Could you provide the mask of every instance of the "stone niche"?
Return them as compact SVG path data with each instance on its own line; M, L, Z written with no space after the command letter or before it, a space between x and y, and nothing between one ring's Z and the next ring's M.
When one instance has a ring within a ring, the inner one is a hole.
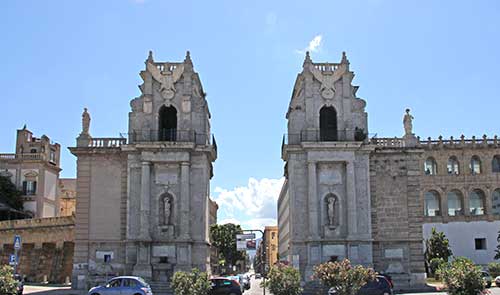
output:
M347 207L345 179L346 165L342 162L333 162L329 163L318 163L318 180L319 184L318 189L318 194L320 213L321 226L323 230L323 234L325 238L344 238L347 234L347 226L346 222L347 218ZM336 200L334 211L334 223L332 224L329 218L328 207L328 203L327 199L334 196Z

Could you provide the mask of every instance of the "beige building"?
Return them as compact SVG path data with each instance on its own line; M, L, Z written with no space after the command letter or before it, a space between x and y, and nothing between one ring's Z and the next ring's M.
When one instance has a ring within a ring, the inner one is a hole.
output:
M266 267L268 269L275 264L279 260L278 253L278 226L265 226L264 235L258 247L256 255L256 263L255 267L257 272L265 272Z
M188 52L183 62L156 62L150 52L140 76L144 82L139 86L141 94L130 101L129 131L126 137L110 138L93 138L90 134L90 115L86 109L82 116L82 131L77 139L77 146L69 148L77 158L77 189L75 250L72 287L83 289L105 279L106 272L111 268L114 273L141 276L151 283L155 293L167 292L168 283L175 271L195 268L210 271L211 248L208 228L215 219L217 207L209 200L210 180L213 175L212 163L217 159L217 147L210 129L210 113L201 82Z
M493 260L500 221L500 145L496 136L467 139L463 136L457 139L422 140L413 134L413 117L408 109L403 118L404 136L391 138L368 137L366 102L355 95L359 87L351 84L354 74L349 69L351 65L344 54L340 63L313 63L307 54L301 73L297 77L287 115L288 131L282 147L282 157L285 162L285 180L278 202L279 246L280 258L287 260L301 271L304 281L308 281L315 264L349 258L353 263L371 266L378 272L390 274L395 281L396 290L422 286L426 277L424 265L424 239L429 237L432 226L445 232L455 255L469 257L479 264L485 264Z
M63 178L59 179L58 188L58 193L60 206L59 215L62 216L71 216L75 214L76 206L76 178Z
M40 218L57 216L59 211L59 201L57 190L60 169L60 145L57 143L52 143L48 137L43 135L39 138L34 137L31 131L25 127L17 131L15 153L8 153L0 154L0 173L10 177L11 181L22 191L24 202L24 210L30 213L31 216Z

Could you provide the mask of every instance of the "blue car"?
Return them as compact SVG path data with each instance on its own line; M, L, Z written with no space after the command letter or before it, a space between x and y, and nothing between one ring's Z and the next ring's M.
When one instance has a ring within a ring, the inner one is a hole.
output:
M88 294L91 295L151 295L153 294L149 285L143 279L139 277L129 276L122 276L113 278L107 282L104 286L98 286L93 288L89 290Z

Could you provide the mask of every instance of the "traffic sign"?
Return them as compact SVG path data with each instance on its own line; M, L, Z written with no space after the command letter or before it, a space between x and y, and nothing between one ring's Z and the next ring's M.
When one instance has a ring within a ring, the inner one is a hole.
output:
M17 257L15 254L11 254L9 260L9 265L14 266L18 264Z
M248 234L237 234L236 236L237 240L242 240L255 239L256 236L255 233L252 233Z
M17 235L14 238L14 249L18 250L19 249L21 248L21 236Z

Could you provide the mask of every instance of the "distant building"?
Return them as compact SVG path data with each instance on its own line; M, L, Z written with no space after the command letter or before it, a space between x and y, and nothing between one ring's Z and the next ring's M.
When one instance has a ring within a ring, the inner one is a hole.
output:
M72 178L66 178L62 179L59 179L58 190L59 201L60 205L59 214L61 216L71 216L75 214L76 204L76 179Z
M39 138L34 137L31 131L25 128L17 130L17 136L15 153L8 153L0 154L0 173L9 177L14 184L23 192L24 204L24 211L28 212L34 217L40 218L47 217L54 217L58 215L59 205L57 190L60 169L60 145L57 143L52 143L48 137L43 135Z
M264 231L264 235L263 240L259 244L256 255L255 264L256 273L257 272L265 273L267 268L268 269L278 261L278 226L266 226Z

